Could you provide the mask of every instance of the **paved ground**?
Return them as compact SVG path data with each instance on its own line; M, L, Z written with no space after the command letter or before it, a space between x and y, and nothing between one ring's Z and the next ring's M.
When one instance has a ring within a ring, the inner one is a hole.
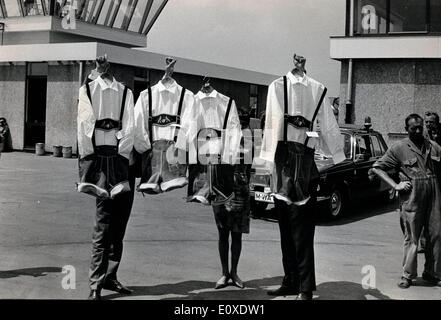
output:
M0 299L84 299L88 293L87 279L93 220L94 200L89 196L74 192L74 183L77 178L77 159L54 158L50 156L39 157L28 153L6 153L0 157ZM220 277L220 266L217 250L217 233L210 207L184 203L184 189L162 195L145 197L137 194L125 241L125 249L119 275L121 281L136 291L132 296L124 297L103 290L104 297L117 299L267 299L266 290L277 286L281 281L282 271L278 227L274 220L251 220L251 234L244 235L243 250L238 272L248 287L242 290L231 286L220 290L213 290L214 282ZM315 299L441 299L441 288L429 287L419 280L418 285L406 290L399 289L396 285L401 269L402 237L397 214L392 206L387 207L371 201L345 219L334 223L323 223L317 227L315 240L318 289L315 293ZM367 265L375 266L377 289L362 289L362 268ZM64 290L61 285L64 276L62 267L72 265L76 271L76 289ZM419 268L421 273L422 255Z

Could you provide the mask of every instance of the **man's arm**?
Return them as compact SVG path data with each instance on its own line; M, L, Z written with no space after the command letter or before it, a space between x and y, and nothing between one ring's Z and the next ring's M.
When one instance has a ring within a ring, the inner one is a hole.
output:
M397 191L409 191L412 189L412 185L410 181L403 181L397 184L385 171L375 166L372 170L375 174Z

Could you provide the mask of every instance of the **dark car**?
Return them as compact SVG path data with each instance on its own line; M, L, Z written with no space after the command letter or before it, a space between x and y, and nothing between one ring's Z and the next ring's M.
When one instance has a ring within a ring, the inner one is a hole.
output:
M315 153L315 161L320 174L320 181L318 187L318 201L320 209L328 216L334 218L340 217L351 202L365 199L369 197L381 197L386 201L393 201L396 195L395 191L379 179L369 173L373 163L385 153L387 146L380 132L369 129L369 126L363 127L352 125L345 125L340 127L343 141L346 160L335 165L332 160L332 156L317 146ZM250 180L250 198L252 214L260 217L268 205L274 202L271 194L271 176L265 168L265 163L257 160L253 167Z

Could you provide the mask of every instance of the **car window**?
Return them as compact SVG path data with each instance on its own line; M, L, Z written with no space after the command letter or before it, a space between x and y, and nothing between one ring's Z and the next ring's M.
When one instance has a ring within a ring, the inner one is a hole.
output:
M346 159L351 159L351 136L348 134L342 134L344 145L344 152Z
M373 156L376 157L381 157L384 153L384 151L377 136L371 136L372 146Z
M356 138L356 158L368 158L372 157L372 155L370 139L369 135L357 135Z

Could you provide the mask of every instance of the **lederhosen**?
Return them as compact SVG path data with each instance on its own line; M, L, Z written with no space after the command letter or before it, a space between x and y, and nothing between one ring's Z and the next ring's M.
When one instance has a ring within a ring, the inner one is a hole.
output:
M181 121L181 113L186 89L182 87L178 108L177 115L163 114L152 116L152 94L151 87L148 87L149 111L149 121L148 119L149 135L152 140L152 147L142 158L142 174L140 183L137 188L137 191L149 194L157 194L169 191L186 186L189 180L186 177L187 165L185 164L185 155L175 147L176 137L173 141L167 140L155 140L153 133L153 126L160 126L164 127L172 125L179 126ZM173 156L175 161L171 163L167 161L167 157ZM184 159L180 159L183 155Z
M234 183L234 167L230 164L221 163L222 154L206 154L206 163L201 163L199 157L199 145L197 146L198 158L198 163L189 166L189 181L187 198L187 202L196 202L208 205L221 205L232 199L234 195L233 187ZM224 150L224 134L227 127L228 121L233 99L230 97L228 104L223 124L223 131L212 128L204 128L199 130L197 137L199 137L201 133L205 133L205 137L210 138L216 138L222 140L222 150Z
M275 207L280 231L282 255L282 261L284 272L283 284L301 292L311 292L316 290L314 251L315 218L314 213L315 194L319 175L314 159L314 149L307 147L308 137L303 144L287 140L288 123L298 128L307 128L312 131L314 122L326 92L326 87L322 94L311 121L299 116L288 116L287 80L284 76L284 140L278 143L275 157L276 175L275 184L277 192L275 196Z
M325 87L317 105L311 122L302 116L292 116L288 114L288 102L287 79L284 75L284 132L283 141L279 141L276 151L275 157L276 175L274 181L275 189L274 197L289 204L293 203L299 205L305 204L315 192L314 183L319 177L319 173L314 160L314 149L307 146L309 138L308 136L303 144L287 140L288 124L292 125L297 128L308 128L309 132L313 130L313 125L327 91Z
M95 130L111 131L114 130L121 130L128 87L124 85L124 89L119 120L115 120L108 118L95 121L94 129L92 137L93 153L84 157L79 160L79 171L80 181L77 185L77 191L85 193L101 199L112 199L119 194L130 191L130 188L128 180L129 160L118 153L119 147L119 138L116 146L106 145L96 146L95 139ZM88 98L92 104L89 84L87 82L85 85Z

